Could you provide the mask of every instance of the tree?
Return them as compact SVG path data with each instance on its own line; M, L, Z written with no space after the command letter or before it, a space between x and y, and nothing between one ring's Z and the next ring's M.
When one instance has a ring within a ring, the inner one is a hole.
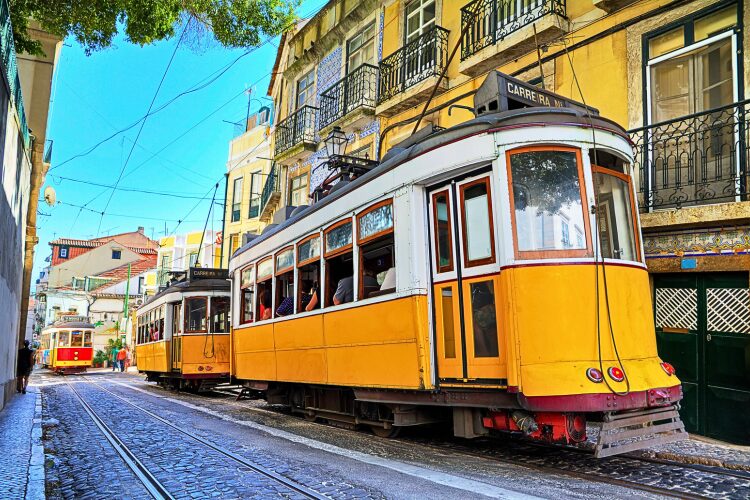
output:
M109 47L121 26L129 41L142 46L174 36L179 27L188 24L197 33L210 32L216 40L224 46L232 48L258 46L261 41L261 34L272 36L278 35L288 28L294 20L294 10L300 0L9 0L15 45L17 51L43 56L40 42L32 38L27 31L29 19L33 18L46 30L61 37L72 36L83 46L87 54Z

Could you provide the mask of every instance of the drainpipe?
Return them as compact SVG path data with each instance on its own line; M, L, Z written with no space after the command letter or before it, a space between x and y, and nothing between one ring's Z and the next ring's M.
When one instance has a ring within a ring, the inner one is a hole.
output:
M30 196L27 211L23 268L22 291L20 309L20 316L18 336L18 348L23 347L27 320L27 316L34 255L34 249L38 241L36 226L39 194L50 165L43 162L44 152L44 141L32 140L31 153L31 165Z

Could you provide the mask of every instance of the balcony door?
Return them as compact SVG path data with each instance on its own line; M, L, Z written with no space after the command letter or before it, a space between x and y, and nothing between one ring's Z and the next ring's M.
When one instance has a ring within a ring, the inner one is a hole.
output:
M428 39L420 38L435 27L435 0L414 0L406 5L405 14L404 75L405 84L407 87L424 78L422 74L429 71L434 67L437 56L437 45L436 38Z
M350 39L347 43L347 65L346 69L347 79L345 87L345 104L344 115L360 105L374 105L377 95L377 73L368 68L361 66L365 64L376 65L375 23L372 22Z

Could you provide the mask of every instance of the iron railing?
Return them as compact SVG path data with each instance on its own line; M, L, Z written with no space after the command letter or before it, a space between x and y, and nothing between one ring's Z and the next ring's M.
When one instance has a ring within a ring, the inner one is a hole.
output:
M24 142L27 147L29 146L29 132L25 112L19 75L17 65L16 54L13 36L13 30L11 25L9 8L7 0L0 0L0 57L2 61L4 74L10 89L10 95L16 109Z
M316 125L318 108L306 105L301 107L294 113L278 124L275 133L275 154L278 155L303 142L307 142L312 143L316 142Z
M440 73L447 61L447 44L449 31L439 26L435 26L430 29L381 61L379 66L380 70L378 103L382 103L418 83L432 76Z
M351 112L360 107L374 108L376 104L378 77L378 67L368 64L362 64L322 93L320 103L319 130L327 126Z
M276 164L274 164L271 169L267 177L261 194L260 203L260 212L263 212L273 193L280 191L280 178L277 173Z
M639 177L638 182L639 204L641 211L725 202L748 199L747 182L749 173L747 167L749 136L748 109L749 99L744 101L631 130L629 134L635 146L635 171Z
M503 40L507 36L551 13L566 16L566 0L475 0L461 8L461 20L462 24L461 57L464 60L484 48Z

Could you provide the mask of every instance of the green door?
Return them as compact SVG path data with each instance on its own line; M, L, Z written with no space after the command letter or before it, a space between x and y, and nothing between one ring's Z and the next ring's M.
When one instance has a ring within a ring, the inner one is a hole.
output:
M657 340L660 357L674 365L683 384L684 396L681 415L688 431L739 444L750 444L750 411L744 410L750 408L750 293L747 273L688 273L672 275L658 275L654 277L654 303Z

